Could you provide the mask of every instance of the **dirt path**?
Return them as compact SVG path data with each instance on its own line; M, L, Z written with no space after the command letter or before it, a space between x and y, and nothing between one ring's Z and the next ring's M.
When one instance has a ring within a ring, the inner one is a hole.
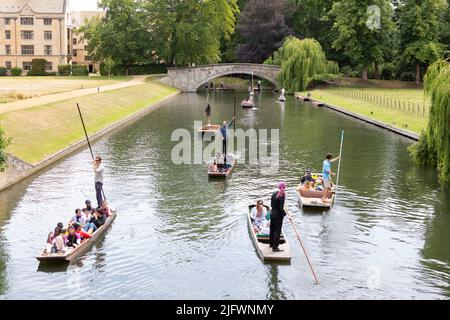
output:
M140 75L132 77L134 78L128 81L115 84L97 87L92 88L82 89L60 93L51 94L31 99L21 100L3 104L0 104L0 114L7 113L13 111L30 108L41 105L59 101L86 95L93 94L100 92L108 91L142 84L146 80L147 75Z

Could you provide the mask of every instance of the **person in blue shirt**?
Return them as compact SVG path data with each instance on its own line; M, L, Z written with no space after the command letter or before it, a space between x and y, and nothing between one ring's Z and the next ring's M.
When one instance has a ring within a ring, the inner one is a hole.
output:
M222 126L221 126L220 130L222 137L222 152L225 156L227 153L227 141L229 137L228 128L232 125L235 120L235 117L233 117L233 118L228 125L227 121L224 121Z
M340 155L333 159L333 157L331 154L327 154L325 159L323 163L323 167L322 174L324 190L323 192L322 199L323 202L328 202L330 201L327 199L327 195L330 189L331 192L331 175L335 176L336 174L331 171L331 163L332 163L340 159Z

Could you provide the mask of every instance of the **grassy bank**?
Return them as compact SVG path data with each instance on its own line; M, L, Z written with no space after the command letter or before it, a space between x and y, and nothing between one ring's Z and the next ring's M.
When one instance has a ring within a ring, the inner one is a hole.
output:
M15 111L0 115L0 123L5 130L7 136L12 138L12 142L7 151L25 161L33 164L63 149L73 143L81 140L84 136L76 106L77 101L81 106L88 133L92 134L123 118L139 111L177 91L176 89L157 83L149 83L80 97L43 105L23 110Z
M408 82L394 81L372 80L365 82L355 79L342 79L337 86L321 87L311 91L313 99L318 100L385 123L393 126L411 131L419 134L426 126L428 119L429 108L430 104L429 100L424 98L424 94L423 89Z
M0 77L0 103L5 103L28 98L50 94L70 91L79 89L83 89L114 84L130 80L133 77L117 77L89 76L71 77L59 76L37 77L32 76L14 77L9 76L7 77Z

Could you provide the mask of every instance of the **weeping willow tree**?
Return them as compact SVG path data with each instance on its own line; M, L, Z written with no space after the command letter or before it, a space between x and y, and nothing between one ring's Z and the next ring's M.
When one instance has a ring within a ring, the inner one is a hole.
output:
M324 52L319 42L314 39L307 39L301 40L291 36L286 38L282 47L274 53L274 57L272 63L281 66L281 70L278 76L277 81L281 87L286 88L287 92L293 92L306 90L309 84L314 81L324 81L328 79L335 79L339 69L336 63L327 60Z
M418 164L432 166L436 168L439 175L439 179L443 182L450 182L450 60L441 59L430 66L424 79L425 89L425 94L430 96L432 104L431 106L428 126L422 134L418 143L414 145L411 149L413 157Z

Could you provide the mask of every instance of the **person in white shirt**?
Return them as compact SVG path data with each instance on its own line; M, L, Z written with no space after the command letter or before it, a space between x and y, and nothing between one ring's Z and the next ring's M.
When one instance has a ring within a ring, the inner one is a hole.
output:
M94 161L93 166L95 174L95 183L96 197L98 205L100 208L103 200L103 174L104 170L101 157L97 156Z
M258 200L256 206L252 209L251 214L252 221L253 227L255 233L260 233L262 229L266 227L268 222L266 217L267 215L267 210L265 206L264 205L262 200Z

